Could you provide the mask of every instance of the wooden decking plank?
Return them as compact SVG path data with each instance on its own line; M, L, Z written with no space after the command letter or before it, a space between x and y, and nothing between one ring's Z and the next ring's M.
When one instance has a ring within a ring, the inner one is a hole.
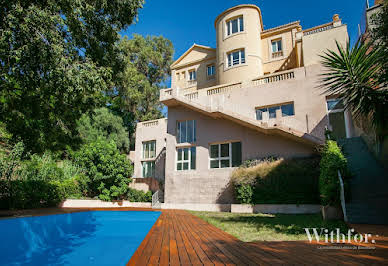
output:
M148 264L150 258L155 245L157 239L160 234L160 231L163 227L165 217L166 216L162 213L159 218L157 222L158 222L157 227L156 227L154 232L151 235L151 237L146 246L143 252L140 256L138 260L137 260L135 265L144 265ZM132 260L131 258L130 263Z
M160 225L162 218L163 213L162 213L157 220L148 233L145 238L142 242L138 248L132 256L130 260L130 261L126 264L131 266L136 265L136 263L142 255L144 251L148 246L151 238L152 238L156 235L155 232L160 226Z
M173 223L174 235L176 239L177 245L177 246L180 262L183 265L191 265L189 257L187 253L187 251L180 233L176 222ZM172 218L175 221L177 219L176 214L175 212L171 212Z
M160 259L162 247L162 241L164 232L161 227L157 229L159 230L155 230L155 234L157 234L157 236L155 239L155 243L152 249L152 251L148 264L151 265L158 265ZM165 214L162 215L165 216Z
M233 236L209 224L205 221L185 211L169 210L163 212L132 257L128 265L204 265L234 264L264 265L292 264L297 265L316 264L325 265L329 264L360 265L371 264L388 265L388 240L384 239L374 245L377 249L360 249L356 250L342 249L318 249L326 244L316 244L305 241L262 242L246 243L239 240Z
M219 258L218 254L221 253L211 242L204 237L200 237L198 233L201 232L202 228L195 224L194 225L186 223L191 221L185 221L185 218L182 222L187 231L188 228L188 230L197 241L200 246L201 246L202 250L206 253L210 260L214 265L224 265L223 260ZM189 226L192 225L191 227Z
M179 265L180 263L178 249L177 244L177 240L175 236L174 224L175 224L174 218L171 212L170 217L169 223L170 227L170 232L169 230L170 236L169 248L170 252L170 264L173 265Z
M211 228L211 231L205 233L216 235L219 239L218 242L224 243L224 250L230 254L231 253L235 255L238 254L237 257L250 258L249 260L243 259L245 263L251 263L251 261L259 262L261 263L266 262L272 264L276 263L277 264L284 264L285 262L276 257L271 254L267 253L259 253L258 250L253 249L246 246L245 243L217 228L217 229L210 227L211 225L204 221L202 221L209 225L206 229ZM232 245L224 241L233 241ZM199 219L198 217L195 218Z
M191 242L187 236L185 232L185 230L182 230L182 226L180 224L178 216L176 220L176 222L179 232L181 236L187 252L191 262L194 265L202 265L201 261L198 256L194 249L194 248Z
M204 252L199 244L196 240L191 233L191 231L196 230L195 226L193 225L192 227L188 228L185 227L185 221L190 220L193 218L184 214L184 219L182 219L183 215L180 215L177 221L178 221L181 227L181 230L185 230L187 238L189 239L197 255L201 261L204 265L214 265L208 257L206 253Z
M163 237L159 265L169 265L169 232L170 228L168 222L170 216L167 211L166 214L166 219L163 228Z

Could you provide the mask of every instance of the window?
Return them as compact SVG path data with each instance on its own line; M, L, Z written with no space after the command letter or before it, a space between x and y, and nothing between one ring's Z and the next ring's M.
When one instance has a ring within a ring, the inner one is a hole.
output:
M207 74L208 78L210 76L214 76L215 74L215 65L211 65L207 66Z
M339 99L328 99L327 102L327 107L328 111L339 110L340 110L344 109L344 105L342 101Z
M194 120L188 120L186 121L181 121L177 122L177 142L180 143L194 143L196 140L196 121Z
M277 39L279 40L274 40L271 42L272 46L272 53L274 53L281 52L282 50L282 43L281 39Z
M189 80L190 81L195 81L196 79L196 70L192 70L190 71L189 72L189 78L188 76Z
M196 147L188 147L184 148L178 148L177 151L177 168L175 168L179 171L184 170L195 170L196 168Z
M143 159L155 158L156 156L156 141L146 141L148 142L143 142Z
M240 16L240 17L232 19L226 22L226 28L227 36L228 36L235 33L244 31L244 29L243 16Z
M230 143L226 143L210 145L209 151L210 155L210 168L219 168L236 167L242 164L242 159L241 142L232 142Z
M245 62L245 50L243 49L240 50L228 53L227 55L228 63L228 67L234 66L235 65L244 64Z
M180 73L176 73L176 80L179 81L180 79Z
M155 162L153 161L149 161L147 162L143 162L142 165L142 175L144 178L147 177L155 177Z
M276 118L276 110L277 110L281 109L282 115L282 117L291 116L292 116L295 114L294 109L294 104L292 103L288 103L290 104L285 104L276 106L261 108L256 109L256 119L259 120L263 120L263 113L268 113L268 118Z

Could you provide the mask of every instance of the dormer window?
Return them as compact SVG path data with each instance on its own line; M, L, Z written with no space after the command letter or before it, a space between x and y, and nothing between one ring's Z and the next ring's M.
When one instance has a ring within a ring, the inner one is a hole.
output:
M272 54L272 58L275 58L283 56L282 41L281 39L271 40Z
M227 63L228 67L231 67L237 65L246 63L245 62L245 50L243 49L239 49L241 50L234 51L227 54Z
M239 17L231 19L226 22L226 28L227 36L228 36L235 33L244 31L244 29L243 16L239 16Z

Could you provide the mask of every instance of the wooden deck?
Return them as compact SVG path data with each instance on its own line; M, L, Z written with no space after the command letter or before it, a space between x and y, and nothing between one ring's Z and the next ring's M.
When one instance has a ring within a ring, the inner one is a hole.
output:
M287 264L298 265L338 265L342 264L361 265L369 264L376 265L388 265L388 237L381 237L376 240L375 249L322 249L334 245L312 244L302 241L263 242L247 243L241 241L185 211L173 210L163 210L161 215L147 236L132 257L127 265L275 265ZM359 245L355 247L371 247Z

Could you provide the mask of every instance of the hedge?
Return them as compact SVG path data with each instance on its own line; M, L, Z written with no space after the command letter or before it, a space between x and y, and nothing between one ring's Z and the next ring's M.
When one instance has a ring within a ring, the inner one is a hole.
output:
M234 171L232 175L232 182L234 189L236 201L243 204L320 204L319 191L319 158L305 158L303 159L274 159L261 161L248 165L245 164Z

